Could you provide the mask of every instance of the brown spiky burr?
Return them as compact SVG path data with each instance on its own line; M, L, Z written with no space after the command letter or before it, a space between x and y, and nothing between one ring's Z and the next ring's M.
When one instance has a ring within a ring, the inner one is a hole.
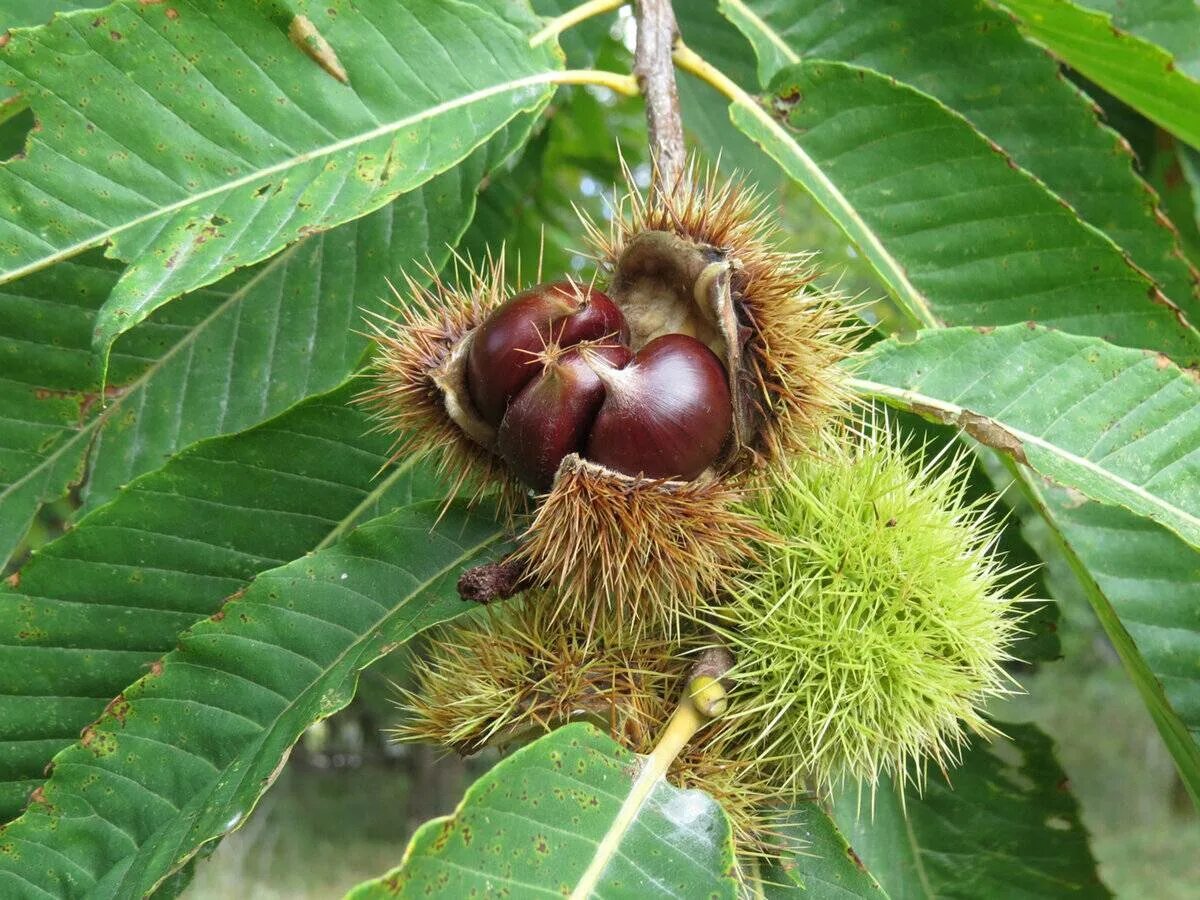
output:
M504 261L500 256L479 272L459 260L458 274L464 275L460 283L449 283L430 268L423 268L415 275L403 273L402 290L392 287L396 302L391 306L392 316L372 316L366 323L377 348L370 386L357 399L372 410L379 430L395 436L390 461L434 456L451 484L450 497L468 485L478 494L490 490L497 491L506 510L520 504L521 488L500 460L486 447L490 428L461 403L466 391L463 363L465 340L506 298Z
M631 186L609 231L585 223L604 276L602 283L550 282L515 294L504 285L502 269L469 275L463 288L407 286L413 299L397 326L380 329L378 384L368 395L386 427L405 432L398 452L439 453L459 485L471 471L480 485L497 487L512 509L528 509L517 558L525 586L554 586L560 611L592 624L607 617L626 623L664 622L673 628L749 559L748 549L760 536L737 506L761 470L787 453L819 446L823 430L847 405L840 362L850 348L851 329L837 299L814 288L811 259L779 250L767 209L741 182L725 182L690 167L677 180L645 197Z
M615 296L632 298L621 304L632 329L660 333L667 329L696 335L723 358L734 377L736 455L725 468L747 470L791 452L811 450L815 436L846 412L850 398L839 363L852 352L858 332L842 298L813 284L819 271L811 255L783 251L777 222L764 200L740 178L725 180L713 169L703 175L693 161L678 177L648 194L639 190L627 170L627 189L609 226L602 228L586 218L584 224L595 256L613 275L609 290ZM641 303L638 299L672 291L680 295L673 320L663 313L661 305Z
M689 615L698 598L715 596L727 576L752 556L751 546L770 539L751 519L735 507L741 492L714 477L678 482L623 476L573 455L563 460L553 489L539 505L515 558L525 565L529 581L553 588L557 610L593 625L608 618L636 632L645 627L659 627L676 634L681 620Z
M428 650L414 665L415 684L398 698L403 720L391 733L401 742L431 742L466 755L531 740L567 722L584 720L595 724L632 751L646 756L654 749L677 704L681 686L696 674L705 638L692 630L677 640L652 629L636 636L624 629L589 630L556 614L552 598L531 596L439 628L431 636ZM699 731L696 741L672 762L666 776L675 786L703 790L719 801L732 822L740 861L777 858L781 849L779 803L793 798L769 769L760 766L761 750L741 740L742 733L719 716Z

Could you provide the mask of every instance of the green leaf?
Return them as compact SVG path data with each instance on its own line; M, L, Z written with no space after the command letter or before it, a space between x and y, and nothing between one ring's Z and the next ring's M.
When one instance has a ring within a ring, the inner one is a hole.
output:
M636 781L638 758L589 724L571 724L556 730L501 761L471 787L453 815L428 822L414 835L400 866L378 879L360 885L347 896L353 900L417 895L456 898L500 892L513 896L565 896L575 889L602 847ZM699 790L683 791L660 779L623 832L599 879L594 897L736 897L731 826L717 803Z
M0 169L0 249L7 263L2 280L12 280L93 246L109 242L111 254L130 263L96 320L96 345L105 353L115 338L173 297L216 280L234 268L261 261L296 239L364 215L448 169L520 113L541 109L561 61L549 47L530 49L525 31L493 12L490 3L362 0L350 8L304 0L293 4L332 48L346 73L346 84L327 71L331 63L307 42L289 40L288 24L265 3L212 4L180 0L171 4L118 3L98 13L74 13L36 30L16 31L0 56L0 77L25 92L42 124L27 156Z
M1183 146L1178 149L1181 169L1190 189L1192 197L1192 207L1196 230L1200 232L1200 151L1188 146Z
M837 63L807 62L782 69L771 84L773 116L751 101L733 104L733 122L765 147L793 178L801 182L858 246L905 307L926 326L947 322L992 325L1034 320L1066 330L1099 331L1114 342L1159 346L1184 364L1200 360L1200 336L1169 307L1155 302L1158 290L1108 239L1087 225L961 118L931 97L867 70Z
M1095 338L1073 336L1035 326L1010 326L986 331L964 328L923 331L910 341L891 339L872 346L860 359L862 366L853 382L860 391L942 423L957 425L981 442L1006 453L1041 474L1092 499L1124 507L1162 524L1200 548L1200 385L1162 356L1115 347Z
M27 812L2 832L7 853L0 854L0 892L6 896L141 897L151 892L204 845L225 835L243 822L282 767L293 744L310 725L343 708L352 698L360 669L430 627L467 611L454 586L462 568L486 560L502 543L502 530L483 510L471 514L455 505L439 521L440 503L426 501L364 524L331 546L259 576L241 597L226 604L217 615L190 628L173 651L110 704L106 713L83 732L82 740L55 756L53 774ZM294 488L278 485L275 503L296 495ZM236 506L229 514L247 518Z
M1000 723L998 727L1009 736L988 743L977 740L965 755L963 765L953 771L951 783L938 774L929 778L921 796L907 795L904 807L891 783L883 784L872 799L849 792L836 803L835 817L851 839L855 851L893 900L1003 897L1007 900L1045 900L1064 897L1101 898L1112 896L1099 879L1075 800L1067 788L1067 779L1055 759L1050 739L1033 725Z
M1127 0L1083 0L1078 5L1109 14L1115 26L1163 47L1173 55L1176 66L1194 77L1200 77L1200 8L1194 0L1138 0L1134 3Z
M1200 553L1167 530L1121 508L1081 502L1078 496L1067 490L1037 482L1030 489L1065 552L1114 648L1137 688L1178 767L1181 780L1196 804L1200 806L1200 653L1200 609L1195 600L1200 577Z
M726 103L706 85L693 76L680 71L677 78L683 123L711 161L719 159L722 167L745 175L765 194L777 189L783 179L777 165L761 149L739 132L730 130ZM744 88L753 89L756 85L752 49L745 38L719 13L713 0L690 0L676 9L681 35L686 42Z
M1200 319L1200 304L1196 292L1196 273L1179 254L1177 240L1134 171L1134 158L1123 138L1098 123L1094 103L1062 75L1052 59L1022 38L1010 17L981 3L928 4L897 0L847 0L834 6L819 0L722 0L721 7L754 44L764 84L780 69L803 58L833 59L871 69L933 96L968 120L979 132L1002 147L1011 159L1069 204L1088 223L1101 230L1133 258L1194 321ZM930 296L935 309L951 324L963 324L942 307L939 296Z
M7 563L41 505L63 496L82 476L87 439L79 440L79 433L95 414L98 380L89 341L94 313L119 275L119 267L105 261L98 252L91 252L0 289L0 569ZM122 344L113 355L113 376L122 381L136 377L146 365L136 352L127 354ZM172 329L150 322L138 337L167 348L176 339Z
M305 397L337 386L361 358L368 341L358 333L364 313L383 311L388 293L385 279L425 261L440 266L472 217L478 182L524 140L532 121L524 116L458 166L364 218L299 241L263 264L240 272L171 304L116 344L110 374L111 388L102 408L97 401L100 377L89 343L95 315L121 272L93 251L0 288L0 419L0 562L8 559L41 504L64 496L69 486L86 480L84 498L89 509L109 500L120 485L157 466L170 454L196 440L249 427Z
M366 435L370 422L363 412L347 405L353 386L308 401L276 419L242 433L193 445L157 471L135 481L112 502L83 518L75 528L41 550L0 592L0 821L12 817L41 780L46 762L104 709L106 703L174 645L180 632L217 611L224 599L244 589L257 574L325 545L366 516L395 505L438 495L437 483L422 469L402 466L376 479L388 456L389 441L379 434Z
M1196 160L1196 152L1139 117L1149 130L1152 144L1145 167L1147 180L1159 196L1162 207L1178 231L1182 251L1193 264L1200 263L1200 217L1197 213L1197 196L1193 188Z
M55 15L67 12L95 7L103 4L83 2L79 0L6 0L0 20L0 27L5 30L35 26L46 23Z
M764 898L785 898L799 894L836 900L843 898L862 898L866 900L886 900L887 896L834 821L814 803L801 803L791 810L787 820L780 828L780 837L795 850L787 855L781 863L769 867L759 875Z
M1200 145L1200 80L1177 65L1171 52L1121 28L1109 14L1090 10L1068 0L998 0L1001 6L1018 17L1024 33L1041 43L1062 60L1117 97L1192 145ZM1192 28L1199 17L1192 15Z

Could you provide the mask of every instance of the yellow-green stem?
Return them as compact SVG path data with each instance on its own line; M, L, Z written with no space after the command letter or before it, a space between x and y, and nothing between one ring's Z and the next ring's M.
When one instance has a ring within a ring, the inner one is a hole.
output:
M790 145L796 153L799 161L824 191L824 198L808 184L801 183L818 201L853 241L862 248L873 265L892 287L905 311L922 327L940 327L940 322L921 293L911 282L906 271L889 253L878 236L866 225L858 211L814 161L804 153L795 140L769 113L759 101L713 65L679 41L672 56L677 66L701 79L756 119L782 141Z
M617 9L626 4L629 0L589 0L551 20L530 39L530 47L536 47L557 36L564 31L591 18Z
M661 735L653 751L644 758L642 767L610 828L599 845L590 864L571 894L572 900L581 900L591 897L606 867L616 853L621 842L652 792L665 775L673 762L699 729L725 709L724 690L716 679L706 676L697 676L689 680L678 706ZM713 685L720 691L719 697Z
M636 79L631 75L625 75L604 70L564 70L547 79L550 83L594 85L608 88L625 96L637 96L640 92Z

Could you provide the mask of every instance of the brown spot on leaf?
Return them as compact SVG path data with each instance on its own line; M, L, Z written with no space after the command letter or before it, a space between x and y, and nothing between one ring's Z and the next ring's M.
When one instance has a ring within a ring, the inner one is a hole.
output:
M1167 189L1175 189L1184 183L1184 173L1181 165L1176 157L1170 163L1163 175L1164 183Z
M847 856L856 867L861 871L865 872L866 868L860 857L852 847L847 846L846 851Z
M123 727L131 707L130 703L125 698L122 692L115 697L109 701L104 710L103 715L113 716Z
M285 767L290 758L292 749L288 748L283 754L279 761L268 776L261 781L264 788L271 786L277 779Z
M21 576L20 570L14 572L5 579L5 583L11 588L15 589L19 588Z
M982 443L1008 453L1019 462L1028 464L1022 443L1013 433L988 417L977 414L969 410L964 410L958 417L958 424L971 436Z
M332 47L308 17L303 15L295 15L289 26L288 35L292 43L318 64L326 72L343 84L349 84L348 75Z
M972 437L981 443L1010 454L1016 460L1024 464L1028 463L1021 441L1009 430L992 419L969 410L955 411L916 402L910 405L913 412L925 419L959 427Z
M1148 295L1152 302L1165 307L1172 312L1178 323L1185 329L1190 328L1190 324L1179 306L1172 301L1155 286L1152 284L1148 290Z

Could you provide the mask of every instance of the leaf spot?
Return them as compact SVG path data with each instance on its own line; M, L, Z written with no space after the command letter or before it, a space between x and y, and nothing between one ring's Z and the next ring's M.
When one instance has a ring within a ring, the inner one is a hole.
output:
M326 72L343 84L349 84L348 75L331 46L308 17L303 15L295 15L292 20L288 30L288 35L292 43L317 63Z

